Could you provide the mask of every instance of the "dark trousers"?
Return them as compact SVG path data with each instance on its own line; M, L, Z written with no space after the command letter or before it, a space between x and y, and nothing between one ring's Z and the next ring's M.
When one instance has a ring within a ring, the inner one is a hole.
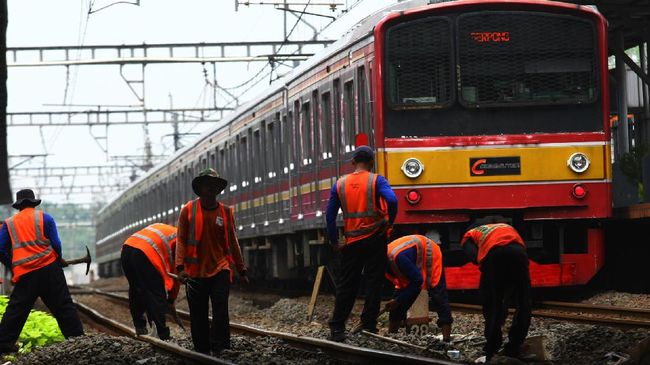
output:
M56 261L46 266L23 275L13 288L8 305L0 323L0 352L9 350L13 347L19 335L36 300L40 297L57 321L63 335L67 338L84 334L82 325L75 307L72 301L60 263Z
M144 315L146 311L148 319L156 325L158 336L162 339L169 339L170 331L166 325L165 316L168 307L166 299L166 293L163 279L160 274L151 263L144 252L136 248L124 245L122 249L121 256L122 267L125 275L129 283L129 306L134 325L137 328L142 329L147 327L147 322Z
M526 249L517 243L492 248L481 263L481 274L479 290L483 306L483 313L485 321L485 327L484 334L487 341L484 349L487 357L491 358L499 349L502 343L502 327L506 319L508 306L507 299L511 300L515 307L515 314L508 334L509 340L504 349L507 355L517 355L527 335L530 324L531 310L531 287Z
M186 284L187 297L190 313L192 339L195 351L207 353L211 350L216 352L230 348L230 340L229 319L228 302L230 283L230 270L223 270L214 276L207 278L194 278ZM209 303L211 301L212 309L212 321L211 326L208 319Z
M453 320L449 303L445 276L443 268L440 280L436 286L429 289L429 305L434 307L438 316L437 324L439 328L444 325L453 323ZM417 299L417 295L414 297L399 304L397 308L389 313L389 321L401 321L406 320L408 310ZM401 294L401 290L397 290L394 295L394 299Z
M386 247L387 241L384 233L349 244L341 251L341 263L336 292L335 306L332 317L328 324L333 332L345 331L345 323L353 307L359 289L362 271L366 282L366 297L361 317L363 329L376 329L377 319L379 312L383 282L387 264Z

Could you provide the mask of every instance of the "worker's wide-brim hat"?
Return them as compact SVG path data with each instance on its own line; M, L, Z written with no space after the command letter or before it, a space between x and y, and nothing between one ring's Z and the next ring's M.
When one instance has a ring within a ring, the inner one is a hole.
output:
M16 209L20 209L26 205L37 206L41 204L41 200L35 198L34 192L30 189L22 189L16 193L16 201L11 206Z
M199 187L204 184L215 184L218 190L217 194L224 190L228 183L225 179L221 178L215 169L208 168L201 171L192 181L192 188L195 194L198 196L200 192Z

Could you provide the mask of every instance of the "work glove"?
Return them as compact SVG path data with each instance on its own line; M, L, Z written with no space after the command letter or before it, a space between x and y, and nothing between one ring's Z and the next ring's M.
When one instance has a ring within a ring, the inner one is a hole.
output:
M393 299L391 300L385 304L384 309L384 310L389 312L394 310L398 308L399 304L399 303L397 300Z
M69 265L65 259L64 258L60 258L61 266L64 268L68 266L69 266Z
M334 245L332 245L332 248L335 253L338 253L342 252L345 247L345 244L343 243L338 243Z
M184 270L179 272L178 272L177 276L178 276L179 281L184 284L185 284L190 280L190 276Z

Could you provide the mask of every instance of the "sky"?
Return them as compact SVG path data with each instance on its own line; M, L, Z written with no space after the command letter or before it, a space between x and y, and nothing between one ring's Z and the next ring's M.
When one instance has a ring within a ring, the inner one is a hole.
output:
M135 5L105 0L8 0L9 22L7 32L7 47L91 45L100 44L181 43L283 40L283 12L268 5L240 6L235 12L235 0L141 0ZM95 105L137 105L139 101L121 78L118 65L108 65L67 67L8 67L8 112L45 111L63 110L76 111L96 109ZM142 126L112 126L107 129L102 127L75 126L71 127L8 127L8 149L10 155L33 155L48 154L47 158L10 158L9 165L22 167L103 165L121 163L111 156L143 154L144 134ZM213 107L212 87L206 85L203 67L199 64L146 65L145 74L145 103L147 108L182 108ZM304 19L318 30L320 39L337 39L360 18L396 0L332 0L343 4L334 11L322 6L309 6L308 11L339 17L339 21L330 26L328 18L304 15ZM128 178L111 176L90 177L76 176L49 180L12 177L12 189L43 186L91 184L95 182L119 185L128 183ZM263 67L263 63L218 64L216 68L218 84L225 87L234 86L248 79ZM154 155L170 155L173 151L171 125L149 125L149 133ZM40 194L36 194L57 202L86 202L107 200L112 194L78 194L56 195ZM212 125L192 123L181 125L180 132L189 133L182 141L185 145ZM300 22L291 35L290 40L312 39L314 32ZM270 79L266 75L260 83L241 98L242 102L263 91ZM126 66L124 72L134 78L141 77L140 66ZM222 91L217 94L217 106L234 103ZM286 27L291 30L296 22L296 16L288 14ZM207 65L208 79L212 80L212 65ZM291 9L303 10L305 5L293 5ZM239 95L245 88L231 90ZM76 54L81 58L87 58L88 54ZM351 10L343 15L346 6Z

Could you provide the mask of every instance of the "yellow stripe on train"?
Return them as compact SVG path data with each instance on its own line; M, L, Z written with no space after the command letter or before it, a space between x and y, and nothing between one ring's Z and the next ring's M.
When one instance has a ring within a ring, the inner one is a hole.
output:
M392 186L420 184L437 184L538 181L586 180L611 179L610 153L608 144L600 143L596 145L560 146L545 146L500 148L444 149L401 149L393 148L387 151L379 151L377 161L386 161L386 168L380 165L379 173L385 174ZM506 157L518 157L520 164L519 174L505 175L471 175L471 160L496 158L502 160ZM586 155L590 161L590 167L583 173L577 173L571 170L567 164L570 156L576 152L580 152ZM407 177L402 171L402 165L408 158L417 158L424 166L424 170L419 177L412 179Z

